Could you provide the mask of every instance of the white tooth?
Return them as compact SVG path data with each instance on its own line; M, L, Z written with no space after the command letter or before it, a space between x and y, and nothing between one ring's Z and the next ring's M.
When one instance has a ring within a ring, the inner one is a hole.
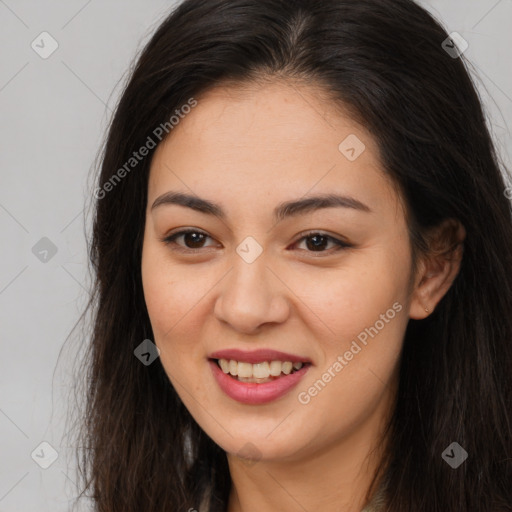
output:
M230 370L230 365L228 360L224 359L219 359L219 364L223 372L227 374Z
M302 361L293 363L289 361L284 362L278 361L265 362L253 364L246 362L239 362L235 360L219 359L219 365L224 373L229 373L233 376L237 376L244 380L250 379L251 381L254 379L268 379L269 376L278 377L283 373L287 375L291 373L292 369L299 370L303 365Z
M269 363L267 362L263 362L261 363L253 364L252 366L253 376L256 378L268 378L270 374L270 370Z
M243 362L238 362L238 376L248 378L253 376L253 366L251 363Z
M229 373L234 376L237 376L238 372L238 362L234 360L230 360L229 363Z
M271 361L269 366L269 370L270 374L271 375L275 377L279 376L281 373L282 363L279 361Z
M292 369L292 362L288 361L282 363L282 372L287 375L291 373Z

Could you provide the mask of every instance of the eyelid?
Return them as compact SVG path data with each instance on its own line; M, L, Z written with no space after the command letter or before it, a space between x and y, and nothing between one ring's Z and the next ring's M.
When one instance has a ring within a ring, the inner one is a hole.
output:
M315 235L319 235L323 237L327 238L332 241L337 242L341 245L348 247L353 247L350 243L342 237L338 235L331 235L323 230L315 229L310 229L312 230L307 230L298 234L297 237L296 243L304 238L306 238Z
M333 236L321 230L317 230L313 229L302 232L298 234L296 240L292 244L292 246L297 244L307 238L316 235L326 238L337 246L333 252L333 249L323 251L304 251L315 257L320 257L323 255L330 255L344 249L352 248L354 245L348 242ZM195 233L204 235L208 238L215 240L209 234L198 228L184 228L158 239L166 245L174 244L174 240L179 237L190 233ZM204 250L205 248L192 249L175 244L178 248L172 249L180 252L190 254L196 254L199 252Z
M331 255L336 254L341 251L347 249L352 248L355 246L342 239L336 237L325 232L321 230L308 230L303 232L298 235L296 241L292 244L296 245L309 237L311 237L314 235L318 235L325 238L334 243L337 247L324 251L310 251L306 250L303 252L306 252L313 257L320 257L324 256L326 257Z
M163 244L168 245L173 244L175 239L187 234L191 233L195 233L205 235L205 237L213 239L210 235L202 230L197 228L186 228L170 233L159 239ZM196 253L204 248L196 249L192 249L180 246L177 246L180 248L175 250L188 253Z

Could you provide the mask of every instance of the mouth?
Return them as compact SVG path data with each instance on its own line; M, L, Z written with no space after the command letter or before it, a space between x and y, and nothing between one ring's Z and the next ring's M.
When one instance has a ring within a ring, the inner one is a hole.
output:
M247 353L241 354L245 359L250 359L254 362L240 361L235 359L213 358L207 358L214 378L222 392L230 398L240 403L253 406L271 403L288 395L298 384L308 372L309 368L313 364L309 361L300 361L298 357L292 356L297 360L293 361L280 361L275 359L265 360L259 357L253 352L249 357ZM273 356L278 355L274 352L265 354Z
M299 362L273 360L263 361L252 363L230 359L218 358L210 358L209 360L217 365L220 370L229 377L238 382L263 384L274 381L293 374L300 371L303 367L312 366L309 361Z

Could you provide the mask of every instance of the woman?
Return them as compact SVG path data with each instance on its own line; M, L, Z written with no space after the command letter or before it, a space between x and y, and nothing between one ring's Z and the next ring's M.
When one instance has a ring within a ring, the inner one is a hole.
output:
M96 275L93 336L88 361L88 397L81 458L85 486L99 511L276 511L291 510L421 512L512 511L512 315L512 219L505 184L477 93L453 41L437 21L412 0L185 0L160 26L139 57L110 125L98 181L90 255Z

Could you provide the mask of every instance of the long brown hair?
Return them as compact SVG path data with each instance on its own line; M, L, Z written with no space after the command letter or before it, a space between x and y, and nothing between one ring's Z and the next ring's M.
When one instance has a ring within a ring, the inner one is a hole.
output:
M432 315L423 321L410 320L404 340L397 401L389 427L389 449L382 463L387 481L384 510L391 512L512 511L512 215L503 177L479 98L463 54L456 59L446 51L447 32L428 12L410 0L185 0L163 21L137 59L111 121L95 189L93 230L89 248L95 286L88 307L94 323L83 362L86 378L86 401L78 445L82 495L92 497L97 512L185 511L191 509L225 512L231 483L225 452L199 428L173 389L159 359L147 367L134 356L134 349L153 336L142 290L141 259L149 170L154 149L143 159L127 164L139 148L173 133L169 118L192 98L227 81L242 83L284 77L318 84L371 132L378 144L383 167L401 189L407 206L411 241L418 253L427 249L425 232L448 217L460 220L467 232L461 269L452 286ZM454 440L466 450L469 460L453 470L441 455Z

